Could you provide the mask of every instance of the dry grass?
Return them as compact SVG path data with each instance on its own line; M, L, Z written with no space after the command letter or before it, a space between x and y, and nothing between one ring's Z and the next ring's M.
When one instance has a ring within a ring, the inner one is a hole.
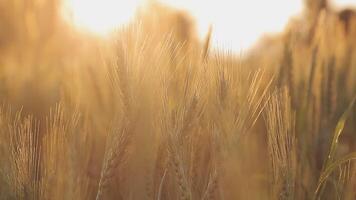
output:
M296 164L297 158L295 128L295 114L292 110L290 97L286 88L285 90L278 92L272 96L270 102L267 107L265 117L267 122L268 138L267 144L272 168L272 186L274 190L272 194L273 199L294 199L295 195L297 167Z

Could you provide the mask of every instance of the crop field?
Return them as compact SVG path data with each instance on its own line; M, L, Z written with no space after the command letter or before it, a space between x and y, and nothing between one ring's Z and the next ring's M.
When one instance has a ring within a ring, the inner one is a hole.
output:
M340 10L330 6L324 0L306 1L303 13L291 19L282 33L263 37L250 51L239 53L212 47L213 25L202 39L198 37L196 24L188 13L152 1L136 13L133 20L104 37L78 30L61 17L60 0L0 0L0 200L241 200L262 200L267 199L294 200L352 200L356 198L356 11L349 8Z

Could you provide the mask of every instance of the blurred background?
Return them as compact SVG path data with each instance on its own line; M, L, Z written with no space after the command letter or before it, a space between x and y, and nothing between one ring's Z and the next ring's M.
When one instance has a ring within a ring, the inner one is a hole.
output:
M210 26L213 27L214 33L211 38L214 48L234 50L232 51L239 53L247 50L253 47L260 38L267 34L273 34L282 32L292 18L300 18L306 7L305 0L289 0L291 1L275 0L263 1L259 0L241 1L242 0L235 1L225 0L221 1L207 0L197 0L193 1L187 0L155 0L158 2L184 12L191 16L197 28L197 33L201 39L208 33ZM81 0L64 0L64 15L72 23L77 26L97 34L106 34L116 28L127 24L133 17L135 12L153 2L152 0L137 0L127 1L121 0L117 1L107 0L100 1L96 0L91 0L87 1ZM347 7L356 7L356 0L333 0L328 2L330 7L337 10L341 10Z

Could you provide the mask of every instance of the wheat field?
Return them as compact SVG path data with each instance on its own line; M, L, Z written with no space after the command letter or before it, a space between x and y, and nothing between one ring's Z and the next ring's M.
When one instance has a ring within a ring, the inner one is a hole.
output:
M306 1L306 8L302 15L292 19L283 33L265 38L250 52L240 55L224 49L218 50L211 48L210 41L213 27L203 41L198 39L194 22L186 13L154 3L149 8L138 13L132 22L105 39L74 29L60 17L59 0L1 0L0 8L0 200L79 200L83 199L114 200L193 200L308 199L317 200L356 199L356 92L356 11L350 10L339 11L316 1Z

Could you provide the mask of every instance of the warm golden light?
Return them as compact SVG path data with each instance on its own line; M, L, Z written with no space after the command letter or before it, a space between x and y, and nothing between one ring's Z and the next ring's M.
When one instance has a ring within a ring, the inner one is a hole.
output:
M202 38L205 35L210 25L213 25L213 46L221 48L225 48L240 51L238 50L249 48L264 32L276 32L281 31L286 24L290 16L294 15L302 9L302 0L291 0L287 1L283 0L247 0L237 0L233 1L229 0L222 0L218 1L212 0L158 0L164 3L180 9L186 10L193 16L197 23L199 33ZM148 0L66 0L68 9L71 14L71 20L78 26L95 33L104 34L109 32L118 26L127 23L135 13L135 9L142 3Z
M213 28L212 45L217 48L238 51L249 49L264 33L276 33L282 31L292 16L294 16L301 12L303 8L303 0L218 0L156 0L173 7L187 11L191 14L196 22L200 37L204 38L211 24ZM67 9L71 20L77 26L98 34L105 34L126 23L133 17L137 8L149 0L65 0ZM355 5L356 0L335 0L331 2L335 5Z
M162 0L161 1L187 10L196 18L199 28L200 34L204 35L210 24L213 26L213 45L221 49L231 49L237 51L248 49L250 47L265 33L273 33L282 31L286 25L291 16L295 15L302 11L303 1L301 0L218 0Z
M119 26L128 23L132 18L135 14L136 9L140 4L141 0L65 0L65 7L67 16L75 25L79 27L98 34L106 34L113 30Z

